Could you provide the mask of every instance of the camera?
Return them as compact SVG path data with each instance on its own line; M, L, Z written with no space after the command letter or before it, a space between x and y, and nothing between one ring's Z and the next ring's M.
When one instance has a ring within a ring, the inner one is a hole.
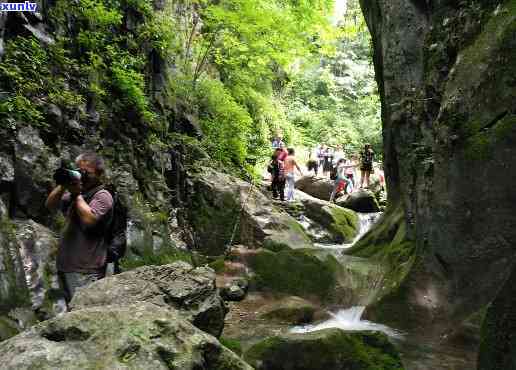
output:
M67 185L81 180L82 176L82 175L79 169L69 169L62 166L56 170L53 176L54 179L57 185Z

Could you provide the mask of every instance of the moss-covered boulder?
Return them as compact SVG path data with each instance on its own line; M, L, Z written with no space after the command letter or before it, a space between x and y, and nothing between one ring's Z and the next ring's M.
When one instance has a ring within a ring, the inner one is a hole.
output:
M119 305L89 308L70 312L32 327L31 329L8 340L0 343L0 362L5 370L25 370L38 368L42 370L65 369L147 369L156 370L177 369L192 370L196 369L225 370L251 370L252 368L236 355L219 343L217 339L193 326L176 311L144 302L125 305Z
M291 324L300 324L307 323L312 321L317 310L317 307L312 303L299 297L293 296L288 296L265 306L260 309L259 315L261 317Z
M317 257L312 250L292 249L286 248L276 252L265 249L260 249L248 257L248 263L252 270L251 287L260 290L284 293L296 295L304 297L315 297L325 300L330 300L335 298L333 294L336 283L336 272L338 264L334 257L328 256L322 259Z
M251 184L229 175L221 173L209 168L202 168L195 178L191 202L188 211L188 218L193 229L195 248L202 253L209 255L220 255L224 253L234 233L233 244L241 243L251 247L260 247L266 243L280 245L284 245L294 248L307 248L312 246L310 239L296 220L285 212L276 208L270 200L255 186L251 188Z
M0 341L2 341L16 335L17 334L21 331L21 329L17 323L8 317L4 316L0 316Z
M287 208L295 207L295 211L310 219L314 223L325 231L329 238L328 242L339 243L351 243L359 231L359 224L358 215L352 210L340 207L336 205L323 200L318 199L300 191L296 191L296 202L288 205Z
M422 318L432 314L432 307L430 303L427 307L420 308L413 300L405 295L410 293L406 287L414 282L417 257L414 242L408 239L406 224L403 211L400 207L389 209L380 219L371 230L367 233L350 249L345 253L353 256L368 259L379 266L381 272L377 277L373 296L369 297L368 307L366 312L367 316L375 321L386 323L399 328L406 328L418 325ZM419 282L423 286L427 280L423 279Z
M184 262L176 262L168 265L156 266L146 266L99 280L81 289L75 294L70 306L73 311L91 307L105 306L114 304L127 305L137 302L146 301L162 307L179 310L180 315L202 330L215 336L220 336L224 325L225 307L215 285L215 274L211 269L204 267L195 268Z
M386 336L378 332L358 332L348 333L338 329L326 329L321 331L305 334L294 334L267 338L250 348L245 354L245 360L258 370L350 370L402 370L403 366L399 355L394 347L388 340Z
M367 213L378 212L380 211L380 207L374 193L370 191L366 190L360 190L347 195L341 197L336 200L336 204L343 207L353 210L357 212Z

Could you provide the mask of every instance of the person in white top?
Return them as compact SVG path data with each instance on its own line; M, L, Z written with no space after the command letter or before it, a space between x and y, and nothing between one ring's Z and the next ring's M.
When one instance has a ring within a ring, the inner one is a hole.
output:
M284 168L286 176L286 201L294 201L295 181L295 171L296 167L301 176L304 176L299 166L296 161L294 149L290 148L288 150L288 155L284 162Z

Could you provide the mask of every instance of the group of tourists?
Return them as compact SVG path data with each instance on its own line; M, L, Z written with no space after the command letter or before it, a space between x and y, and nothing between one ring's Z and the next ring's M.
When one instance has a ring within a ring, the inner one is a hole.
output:
M352 193L357 187L357 183L356 169L360 168L360 189L364 188L369 188L370 184L370 177L373 172L373 166L375 154L370 144L365 144L363 150L357 155L347 156L340 144L334 148L324 145L320 145L310 152L310 156L308 164L308 168L313 171L316 176L322 171L323 177L328 177L334 181L334 187L329 201L333 201L337 193L343 191L348 194Z
M278 147L275 147L271 160L268 166L268 171L271 175L271 186L274 199L279 199L284 202L286 194L286 201L294 201L295 185L295 173L296 169L302 177L303 173L297 162L295 155L295 150L292 148L286 148L285 144L282 141L278 143Z
M334 181L334 186L329 200L333 202L337 194L343 192L349 194L358 188L370 188L370 178L373 170L375 154L370 144L365 144L359 154L348 156L341 145L333 147L325 145L319 145L309 152L309 158L306 166L308 171L313 171L316 177L320 174ZM268 171L271 175L271 188L274 199L286 200L290 201L294 200L295 184L295 169L302 175L302 171L295 158L295 150L287 147L281 138L276 138L271 142L274 152L268 167ZM380 183L383 187L383 175L379 173ZM360 170L360 182L358 185L357 170ZM378 167L379 172L383 171Z

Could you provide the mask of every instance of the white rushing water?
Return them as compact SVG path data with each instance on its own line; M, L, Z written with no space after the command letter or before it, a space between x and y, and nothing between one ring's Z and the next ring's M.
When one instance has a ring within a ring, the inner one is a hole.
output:
M294 333L306 333L331 328L339 328L348 331L360 331L365 330L378 331L382 332L391 337L401 339L403 334L387 326L362 319L361 318L366 307L360 306L357 306L340 310L335 313L328 312L332 318L319 324L311 325L297 326L289 330ZM363 235L365 235L378 220L382 214L380 211L379 213L358 213L359 221L359 231L356 237L351 243L343 244L332 244L316 243L315 245L322 249L337 251L341 251L349 248L355 244Z
M387 326L369 321L360 319L366 307L358 306L356 307L352 307L348 309L340 310L336 313L330 313L332 318L324 322L313 325L309 325L297 326L291 329L290 332L295 333L306 333L331 328L338 328L347 331L361 331L365 330L382 332L391 337L400 339L403 338L403 334Z
M354 245L360 238L368 232L371 228L379 219L383 212L378 212L376 213L357 213L359 220L359 231L354 239L351 243L341 244L314 243L314 245L319 248L323 249L342 250L347 249Z

